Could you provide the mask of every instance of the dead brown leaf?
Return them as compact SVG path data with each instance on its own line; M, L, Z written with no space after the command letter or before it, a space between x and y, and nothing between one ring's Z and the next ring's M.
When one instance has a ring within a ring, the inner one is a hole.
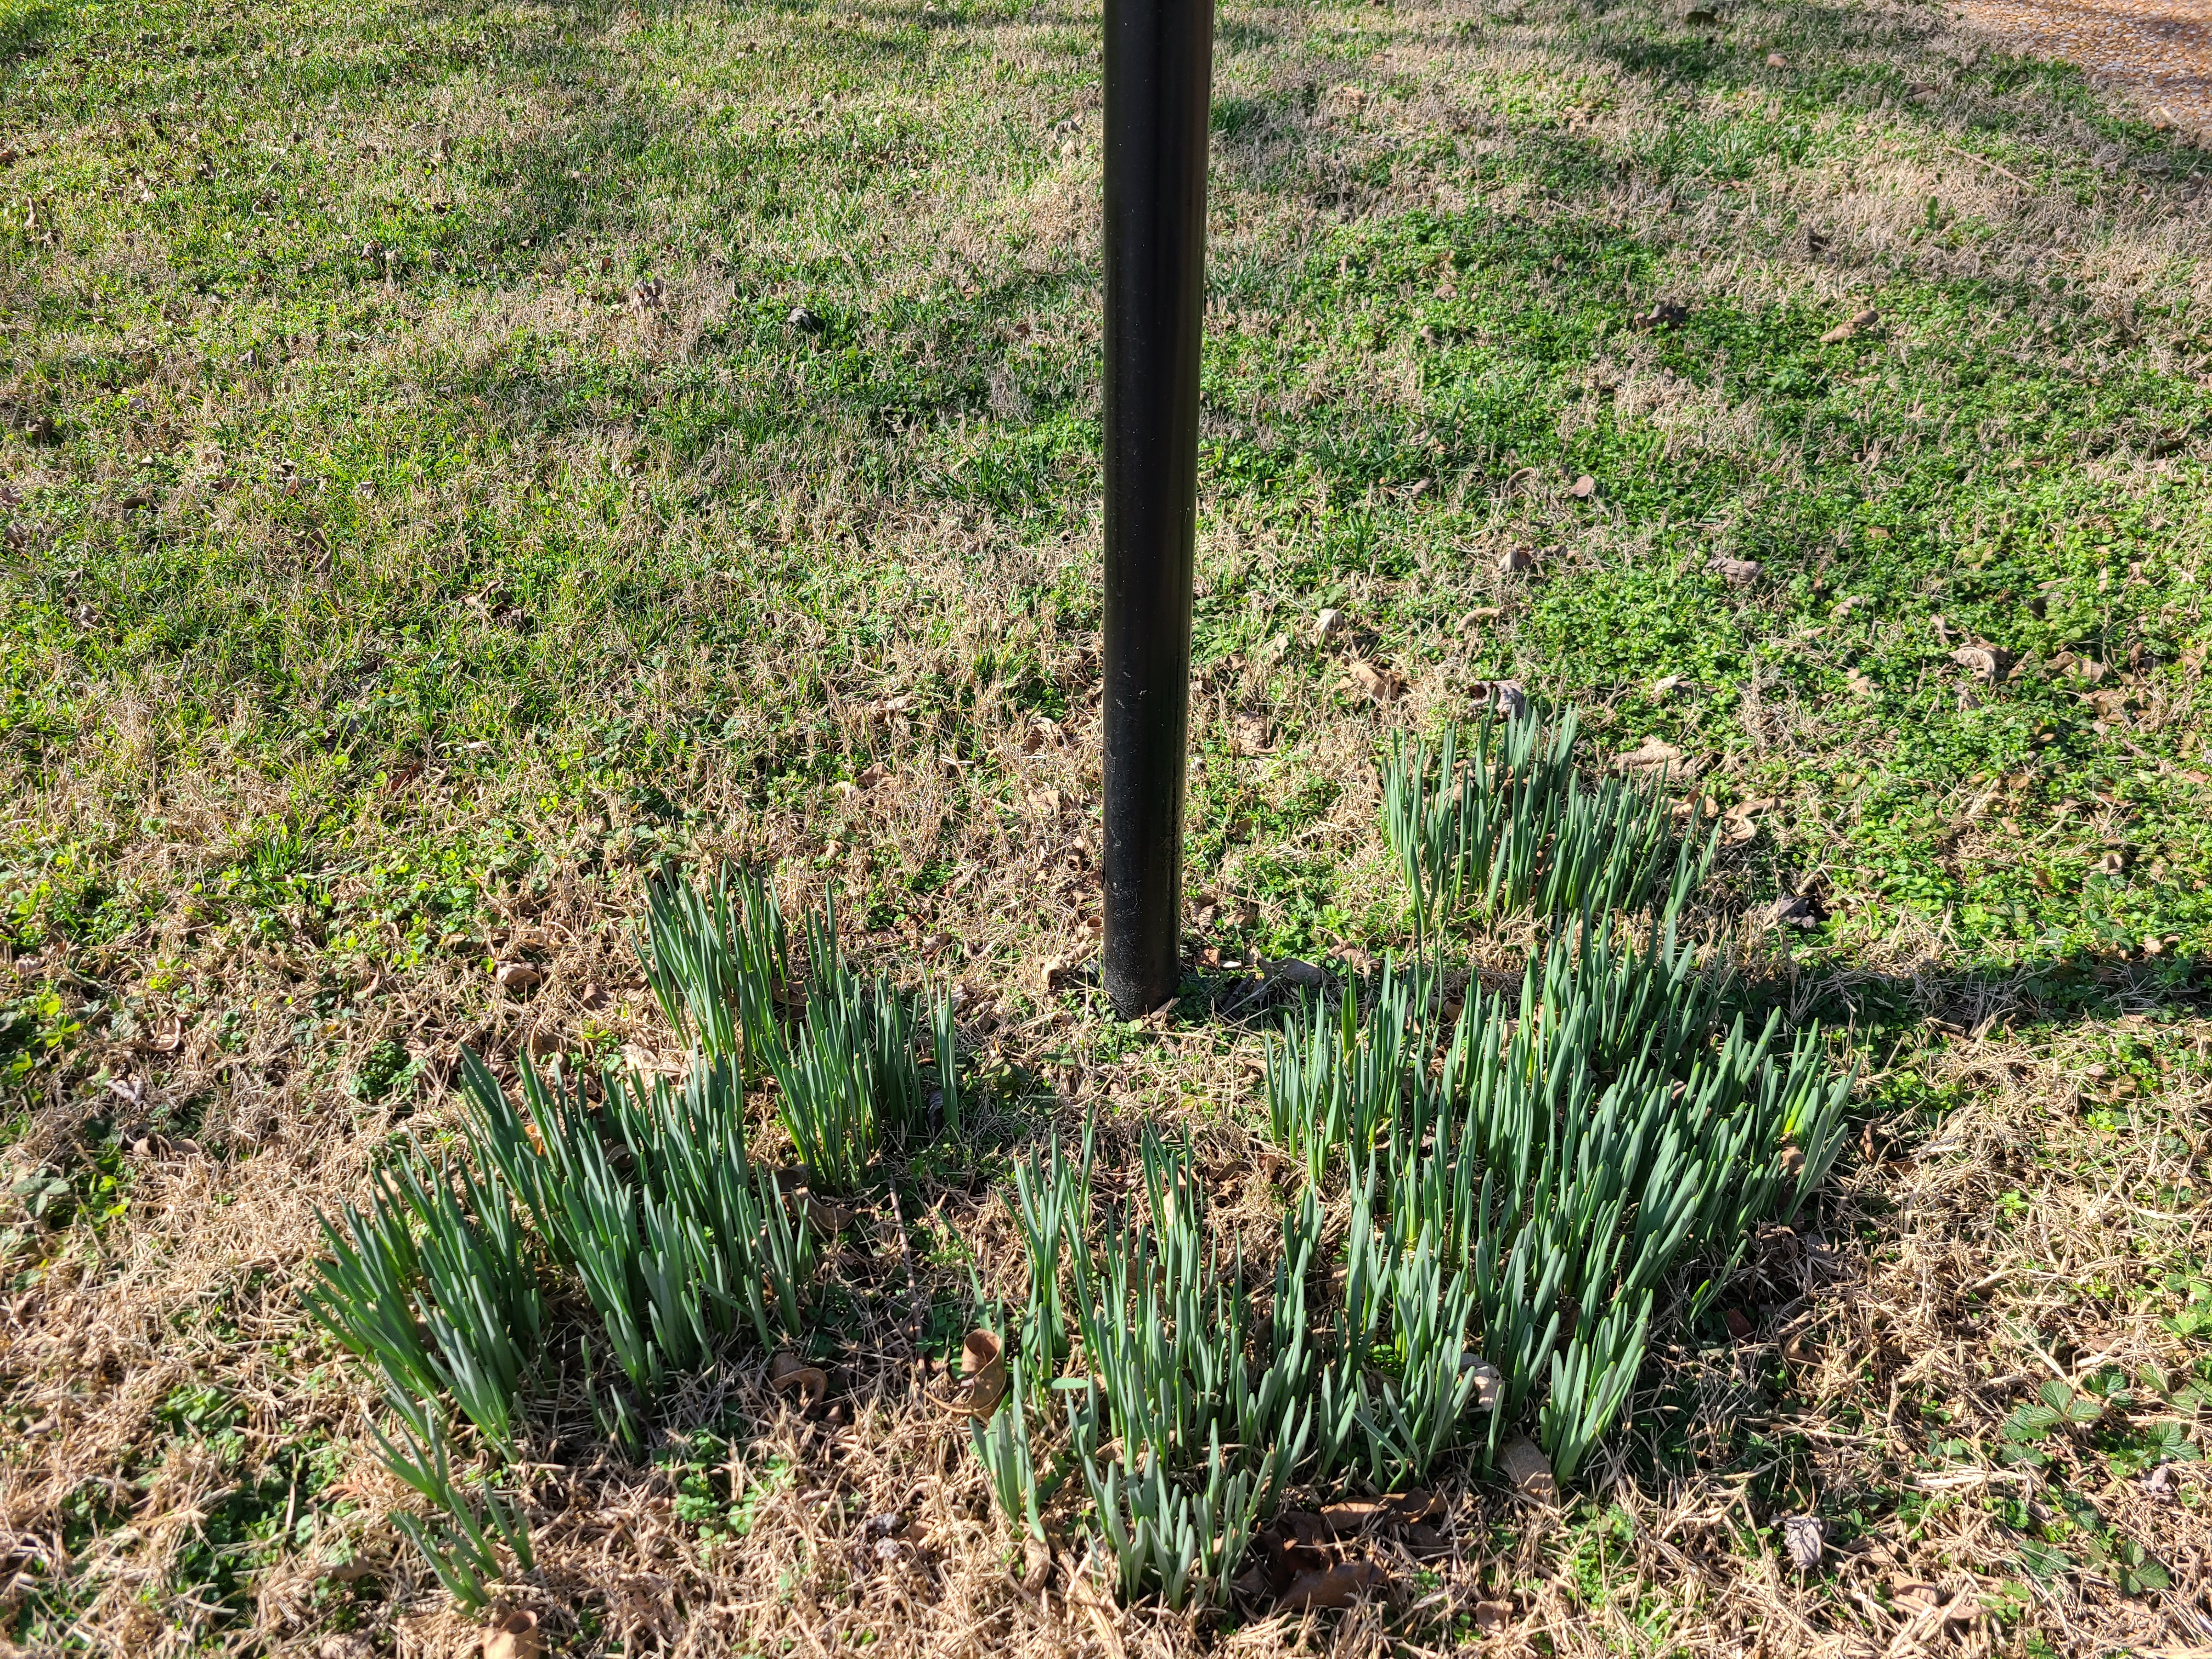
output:
M1550 1462L1534 1442L1524 1435L1517 1435L1506 1441L1498 1452L1498 1465L1521 1496L1548 1504L1557 1500L1557 1486Z
M1323 1569L1301 1573L1291 1580L1277 1605L1285 1612L1345 1607L1381 1593L1387 1586L1387 1577L1380 1565L1369 1561L1343 1561Z
M2010 653L1984 642L1960 647L1951 652L1951 660L1974 674L1975 678L1985 684L1993 684L2007 673L2014 659Z
M962 1407L970 1414L982 1419L990 1416L1004 1396L1007 1384L1007 1366L1000 1337L985 1328L972 1329L964 1340L962 1357Z
M1577 477L1570 488L1570 495L1577 499L1588 499L1595 494L1596 489L1596 482L1591 475L1584 474Z
M500 963L495 969L495 981L501 989L518 994L532 988L543 982L544 974L536 965L526 961L514 961Z
M1231 723L1232 744L1237 752L1254 757L1267 752L1271 740L1271 727L1267 716L1262 713L1240 711L1233 714Z
M1740 803L1729 808L1723 817L1722 830L1723 841L1729 844L1744 844L1754 839L1758 832L1757 826L1753 821L1757 814L1773 809L1778 803L1776 798L1766 797Z
M1321 1533L1340 1539L1372 1528L1399 1528L1415 1525L1442 1515L1444 1506L1441 1496L1422 1487L1373 1498L1348 1499L1322 1506L1317 1514Z
M1647 736L1636 750L1622 753L1616 757L1615 765L1621 769L1672 768L1683 760L1683 750L1654 736Z
M543 1650L543 1641L536 1613L525 1610L515 1610L504 1614L486 1629L482 1640L483 1659L538 1659Z
M1024 1539L1024 1572L1019 1586L1027 1595L1034 1597L1043 1589L1049 1577L1053 1564L1053 1555L1050 1545L1044 1540L1032 1536Z
M1784 1517L1782 1523L1786 1549L1792 1564L1800 1573L1809 1572L1818 1566L1824 1551L1825 1523L1818 1516L1797 1515Z
M856 1224L859 1216L854 1210L821 1199L809 1188L801 1186L790 1195L814 1231L825 1240L832 1238Z
M1494 1413L1502 1398L1503 1378L1498 1369L1480 1355L1469 1352L1462 1355L1462 1370L1474 1370L1478 1377L1474 1401L1476 1410Z
M1405 690L1405 682L1393 672L1361 659L1354 659L1348 666L1348 684L1373 701L1385 703L1395 701Z
M1821 343L1837 343L1850 339L1861 332L1875 326L1880 321L1879 313L1870 307L1861 311L1846 321L1829 330L1819 337ZM1776 63L1775 59L1770 58L1770 63Z
M1811 897L1802 895L1784 895L1766 908L1762 919L1768 925L1783 925L1809 929L1819 925L1820 916Z
M1511 680L1477 681L1470 689L1470 698L1477 711L1493 710L1516 720L1526 716L1528 708L1526 693L1518 682Z
M801 1416L811 1416L817 1411L827 1396L829 1380L823 1370L785 1351L772 1357L769 1372L769 1388L778 1395L793 1398Z

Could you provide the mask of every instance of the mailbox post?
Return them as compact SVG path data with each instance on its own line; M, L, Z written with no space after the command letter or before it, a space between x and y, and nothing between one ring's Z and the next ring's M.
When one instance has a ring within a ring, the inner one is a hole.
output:
M1104 0L1103 736L1103 981L1111 1003L1126 1018L1146 1014L1175 995L1180 979L1182 827L1186 771L1213 0Z

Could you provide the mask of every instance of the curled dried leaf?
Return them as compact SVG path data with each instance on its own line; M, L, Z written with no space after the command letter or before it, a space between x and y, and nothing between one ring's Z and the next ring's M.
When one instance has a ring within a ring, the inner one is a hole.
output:
M1773 809L1778 803L1777 798L1766 797L1740 803L1729 808L1723 817L1722 831L1723 841L1729 844L1742 844L1755 839L1758 827L1753 820L1759 813Z
M1517 681L1504 679L1494 681L1477 681L1470 689L1471 698L1477 710L1492 709L1515 720L1525 717L1529 708L1524 690Z
M1036 791L1028 799L1028 805L1032 811L1042 816L1056 817L1073 810L1078 805L1073 797L1063 789L1054 787Z
M1425 1522L1443 1515L1444 1504L1441 1495L1425 1488L1416 1487L1374 1498L1348 1499L1323 1506L1317 1516L1319 1533L1333 1538L1340 1538L1373 1528L1401 1529Z
M1631 319L1632 326L1640 330L1678 325L1686 320L1690 313L1687 307L1680 301L1662 299L1655 304L1650 312L1633 315Z
M858 1218L856 1211L822 1199L803 1186L792 1194L799 1209L814 1231L824 1239L831 1238L855 1224Z
M979 1328L969 1332L963 1343L961 1367L963 1408L975 1417L989 1417L1006 1392L1007 1368L1001 1340L992 1331Z
M1636 750L1621 754L1616 758L1616 766L1625 770L1674 767L1682 760L1684 752L1675 746L1655 737L1647 737Z
M1848 320L1827 331L1820 337L1821 343L1837 343L1849 339L1878 325L1880 319L1879 313L1870 307L1859 312Z
M1951 659L1973 674L1976 678L1985 684L1994 684L2009 671L2014 659L2010 653L1984 642L1960 647L1951 652Z
M1394 702L1405 690L1405 682L1395 674L1361 659L1355 659L1348 666L1349 683L1370 699L1378 702Z
M1810 928L1819 925L1821 916L1812 898L1805 895L1784 895L1771 904L1764 914L1763 920L1768 925Z
M482 1646L483 1659L538 1659L543 1650L543 1639L537 1614L526 1610L515 1610L504 1614L484 1632Z
M769 1380L771 1390L779 1395L793 1398L801 1415L811 1415L820 1408L828 1394L829 1380L825 1372L787 1351L775 1355L769 1365Z
M526 961L513 961L501 963L495 968L494 975L496 985L501 989L518 993L535 988L543 981L544 975L536 965Z
M1024 1571L1020 1585L1026 1594L1034 1597L1042 1589L1049 1577L1053 1564L1053 1553L1047 1540L1032 1536L1024 1540Z

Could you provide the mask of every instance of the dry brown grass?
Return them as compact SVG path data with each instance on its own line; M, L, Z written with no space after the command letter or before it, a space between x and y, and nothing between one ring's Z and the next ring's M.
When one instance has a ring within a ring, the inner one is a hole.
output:
M2131 1146L2084 1131L2079 1085L2090 1044L1945 1043L1903 1063L1963 1094L1932 1139L1895 1144L1872 1121L1863 1158L1812 1226L1766 1237L1729 1296L1758 1322L1744 1341L1662 1356L1635 1414L1639 1438L1659 1431L1662 1401L1686 1413L1683 1438L1728 1468L1656 1480L1631 1439L1590 1477L1595 1507L1541 1512L1485 1484L1451 1486L1447 1548L1416 1564L1387 1540L1371 1548L1393 1573L1394 1603L1342 1620L1260 1620L1227 1635L1230 1651L1443 1651L1451 1616L1490 1608L1486 1651L1899 1654L1921 1639L1897 1593L1919 1582L1970 1595L1961 1651L2015 1651L1978 1599L2018 1577L2016 1544L1978 1501L1986 1490L2034 1497L2036 1480L1936 1447L1938 1438L1995 1447L2004 1417L2047 1377L2176 1363L2173 1339L2132 1299L2093 1288L2133 1285L2147 1262L2203 1256L2203 1212L2160 1200L2197 1177L2207 1088L2180 1083L2139 1118ZM323 1431L348 1449L335 1487L354 1507L256 1578L253 1644L276 1652L453 1654L470 1630L379 1519L403 1494L368 1452L361 1419L374 1396L356 1371L318 1362L291 1296L314 1246L309 1206L355 1188L390 1121L233 1128L225 1162L160 1147L143 1154L131 1220L53 1263L40 1291L9 1308L10 1409L32 1421L0 1488L20 1571L46 1563L98 1588L81 1626L97 1645L136 1652L185 1652L207 1608L163 1584L169 1563L238 1475L237 1463L190 1439L168 1440L127 1527L66 1558L58 1535L67 1505L156 1444L153 1415L173 1388L216 1378L246 1407L246 1452ZM831 1421L797 1421L766 1392L757 1355L735 1355L674 1403L672 1425L752 1423L729 1455L738 1489L782 1465L744 1541L707 1545L672 1515L670 1475L566 1453L536 1478L539 1571L511 1594L566 1635L584 1607L629 1651L842 1650L863 1637L890 1654L1181 1652L1215 1643L1188 1620L1139 1611L1097 1623L1068 1558L1040 1595L1012 1582L1006 1537L962 1430L916 1369L896 1226L883 1211L840 1273L877 1293L875 1328L848 1334ZM2059 1652L2183 1652L2203 1638L2203 1569L2212 1544L2204 1466L2174 1466L2162 1490L2094 1474L2075 1476L2113 1524L2172 1565L2177 1591L2144 1602L2096 1589L2050 1597L2032 1621ZM1201 1103L1244 1094L1243 1047L1200 1029L1144 1061L1079 1066L1059 1108L1108 1113L1103 1166L1125 1163L1134 1115L1185 1121L1224 1206L1266 1216L1272 1202L1248 1131ZM1816 1490L1919 1496L1918 1513L1873 1520L1832 1571L1803 1583L1778 1557L1741 1437L1750 1431ZM1020 1251L1000 1194L945 1188L912 1225L973 1246L988 1286L1013 1287ZM313 1591L340 1540L390 1574L390 1592L360 1636L331 1639ZM556 988L613 974L558 902L538 920ZM1012 1033L1018 1052L1080 1035L1087 1022L1070 1010ZM880 1559L867 1518L896 1512L913 1526ZM924 1266L923 1293L958 1294L960 1273ZM2006 1192L2026 1195L2016 1218L1996 1222ZM437 1107L410 1127L434 1139Z

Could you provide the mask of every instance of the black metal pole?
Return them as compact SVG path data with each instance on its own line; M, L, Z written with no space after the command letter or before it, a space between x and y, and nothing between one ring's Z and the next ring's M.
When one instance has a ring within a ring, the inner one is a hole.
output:
M1176 994L1180 978L1180 923L1210 94L1213 0L1104 0L1104 263L1103 983L1110 1001L1126 1018L1147 1013Z

